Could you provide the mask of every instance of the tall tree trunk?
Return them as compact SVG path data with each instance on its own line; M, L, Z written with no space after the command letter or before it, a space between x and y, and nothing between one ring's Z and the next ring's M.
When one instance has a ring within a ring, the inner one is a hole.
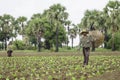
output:
M107 43L105 39L104 44L104 48L107 48Z
M115 33L117 30L117 29L114 24L113 22L112 33L112 51L113 51L117 50L115 48Z
M35 44L35 49L37 49L37 44L35 42L34 46Z
M68 47L68 40L67 38L66 43L67 49Z
M112 51L115 51L115 46L114 37L114 33L113 31L112 38Z
M58 27L57 25L56 32L56 48L55 52L58 52L59 51L58 46L59 46L58 39Z
M2 41L2 51L4 48L4 41Z
M5 37L5 50L7 50L7 39Z
M42 51L41 50L41 38L42 37L38 36L38 42L37 40L38 44L38 52Z
M90 31L94 31L95 29L93 25L94 25L94 21L93 23L91 23L90 27ZM92 51L95 51L95 41L92 41Z
M68 29L67 36L67 48L68 50L68 45L69 41L68 37L69 31L69 26L68 24L67 31Z
M106 26L104 30L105 34L103 35L105 35L104 44L104 48L107 48L107 42L108 38Z
M46 49L50 50L51 46L51 45L49 41L50 40L45 40L45 49Z
M115 44L116 43L112 42L112 51L115 51Z
M67 44L67 50L68 48L68 35L67 35L66 46Z
M22 39L23 41L25 37L24 34L24 24L22 22Z
M73 38L71 38L72 40L72 49L73 47Z

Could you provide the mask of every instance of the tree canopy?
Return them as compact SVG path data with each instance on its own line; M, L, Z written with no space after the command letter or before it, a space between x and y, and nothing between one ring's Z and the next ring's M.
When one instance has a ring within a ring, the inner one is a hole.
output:
M79 35L80 30L84 28L86 28L89 30L91 29L91 25L92 26L96 29L100 30L105 36L105 41L104 43L106 48L108 43L108 42L111 38L112 43L112 47L111 45L112 50L114 50L116 49L115 44L115 36L118 31L119 31L120 27L120 1L109 1L103 9L102 11L94 9L95 10L86 10L83 17L80 22L76 25L71 25L75 23L73 23L68 19L69 17L69 13L67 12L65 7L60 4L56 4L52 5L47 9L42 12L44 13L37 13L33 14L31 18L28 21L27 17L23 16L17 17L19 18L14 18L13 16L8 14L0 15L0 42L3 44L2 49L5 48L6 50L7 46L7 41L9 41L11 39L15 38L19 35L22 35L24 41L25 40L27 41L25 42L27 46L36 46L36 44L39 52L42 49L40 48L50 49L48 50L56 48L55 49L55 51L59 51L59 47L62 47L62 44L67 44L68 47L68 34L72 40L77 36L77 34ZM73 28L70 27L72 26ZM108 36L110 35L111 37ZM42 40L43 38L43 42ZM72 46L73 48L73 45Z

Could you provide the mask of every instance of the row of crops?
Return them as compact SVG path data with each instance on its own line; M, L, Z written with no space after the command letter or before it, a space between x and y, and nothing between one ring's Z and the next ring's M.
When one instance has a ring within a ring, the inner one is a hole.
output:
M81 56L29 56L25 56L23 57L0 57L0 80L86 80L90 77L94 77L95 76L100 75L106 72L110 72L115 70L119 70L120 68L120 56L91 56L90 58L89 65L85 67L82 67L83 61L83 57Z

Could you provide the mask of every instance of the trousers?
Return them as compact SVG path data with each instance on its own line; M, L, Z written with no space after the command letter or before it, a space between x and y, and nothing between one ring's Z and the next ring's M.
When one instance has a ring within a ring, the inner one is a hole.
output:
M83 63L84 65L88 65L89 57L90 51L90 47L83 47L83 51L84 59Z

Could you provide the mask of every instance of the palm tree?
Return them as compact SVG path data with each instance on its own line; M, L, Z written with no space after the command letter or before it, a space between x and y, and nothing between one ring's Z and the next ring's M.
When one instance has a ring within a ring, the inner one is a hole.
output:
M74 37L75 39L77 35L76 29L75 28L71 28L73 29L70 29L69 34L71 39L72 47L73 48Z
M29 28L29 32L32 33L34 33L32 34L36 37L38 46L38 50L40 53L41 47L41 40L44 30L44 22L45 24L44 16L43 18L41 14L34 14L28 24Z
M79 43L80 43L80 31L81 31L82 25L81 23L76 25L77 28L77 33L79 37ZM77 45L80 46L80 45ZM80 48L80 47L79 47ZM79 49L80 50L80 49Z
M68 45L69 41L68 38L69 28L71 24L71 21L69 20L65 22L65 24L67 27L67 39L66 40L67 48L68 50Z
M91 31L95 30L95 26L98 27L99 26L99 14L100 14L100 11L97 10L86 10L86 12L85 12L84 17L82 19L81 23L80 22L81 26L84 26L82 28L88 28ZM92 51L95 51L95 41L92 42ZM92 25L95 25L95 26ZM94 27L94 28L93 27Z
M4 21L3 23L3 18L4 17L0 16L0 37L1 35L0 40L2 43L1 49L5 48L4 47L3 45L4 41L3 29Z
M116 33L119 29L120 25L119 26L120 18L118 17L120 9L119 11L120 3L120 1L109 1L109 2L106 6L108 16L109 14L110 20L112 31L112 51L115 51L115 46L114 37L115 31Z
M58 52L59 50L58 46L59 47L58 39L59 33L58 34L59 30L59 27L62 25L64 25L66 18L67 20L68 14L68 13L64 11L66 10L65 7L61 6L60 4L56 4L56 5L51 6L49 10L48 11L48 18L50 21L50 25L53 25L55 30L56 30L56 50L54 51Z
M11 15L5 14L4 14L2 18L1 33L2 31L1 35L2 33L2 38L5 42L5 51L7 48L7 40L11 39L9 38L13 36L13 28L12 23L14 20L14 19Z
M111 26L110 22L110 18L108 14L107 13L107 8L105 8L102 10L104 11L99 14L99 18L98 22L99 24L99 28L101 28L102 33L103 31L104 37L104 48L107 48L108 36L108 32L110 29L110 24Z
M14 20L12 25L13 27L13 31L14 35L13 36L16 40L16 38L20 31L19 32L20 29L18 25L18 21L16 20ZM12 40L13 42L13 39Z
M27 23L27 18L23 16L19 16L21 17L17 18L18 25L20 30L19 29L19 34L22 35L22 39L24 39L25 35L25 27Z

